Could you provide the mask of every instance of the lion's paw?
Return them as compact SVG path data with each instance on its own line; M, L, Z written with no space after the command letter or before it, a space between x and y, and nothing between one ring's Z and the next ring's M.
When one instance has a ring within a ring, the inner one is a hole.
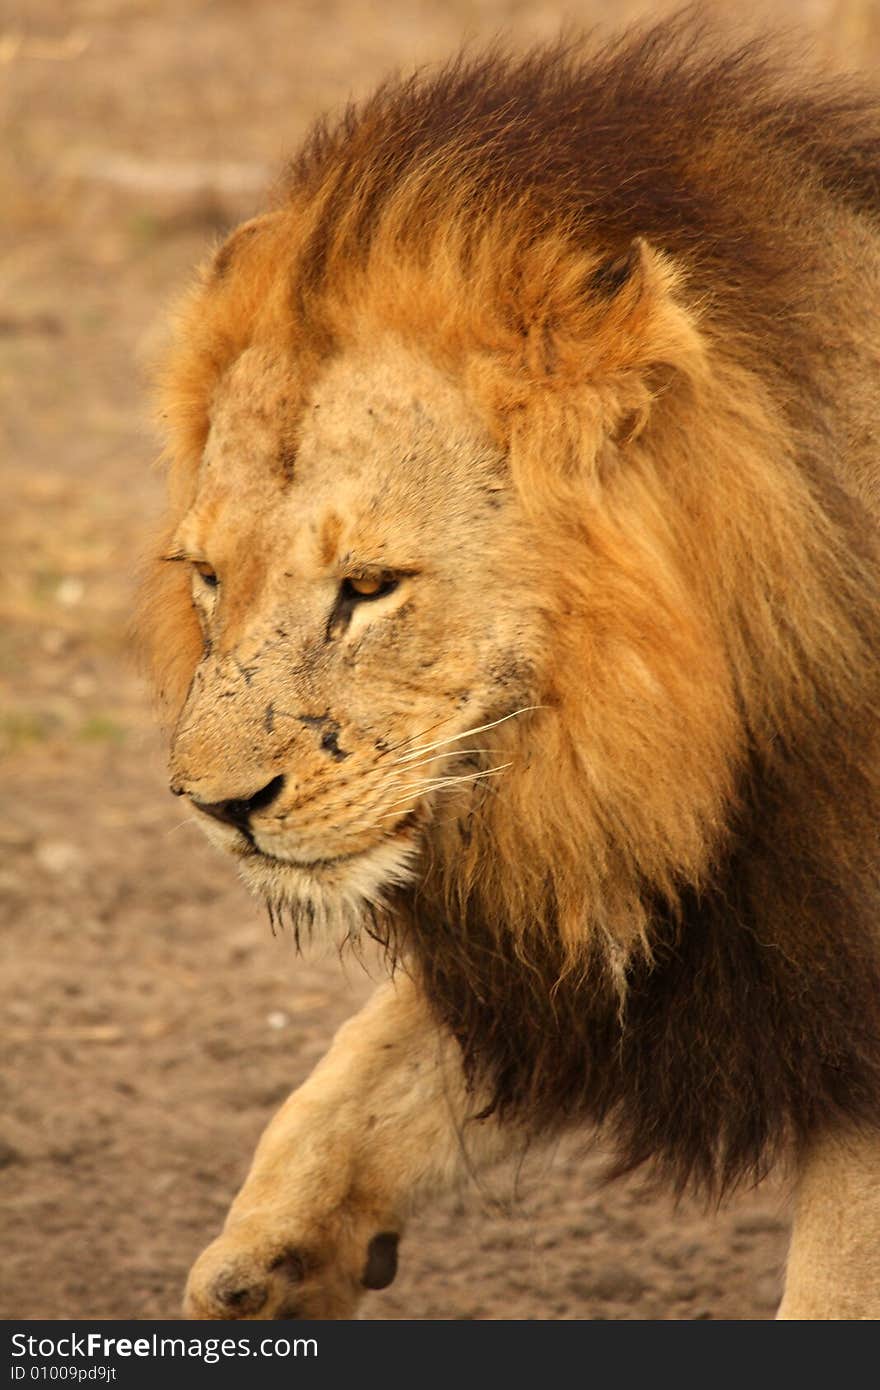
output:
M365 1290L386 1288L393 1280L397 1269L398 1232L381 1230L364 1240L349 1230L347 1238L333 1243L256 1238L253 1234L233 1229L222 1234L201 1254L190 1274L184 1298L184 1316L193 1319L351 1319Z

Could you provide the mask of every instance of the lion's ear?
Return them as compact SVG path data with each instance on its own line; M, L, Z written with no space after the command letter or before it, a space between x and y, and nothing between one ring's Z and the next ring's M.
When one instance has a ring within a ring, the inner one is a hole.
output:
M545 277L543 297L532 296L530 320L519 352L510 353L491 383L496 389L489 418L527 494L549 496L556 482L564 488L577 477L597 475L619 450L632 444L645 430L665 396L706 378L706 350L697 320L682 293L682 277L668 258L638 236L620 251L559 265L559 274Z
M600 436L622 446L638 438L665 392L705 377L706 351L695 313L686 303L681 274L667 256L655 250L643 237L636 237L622 250L597 258L581 278L579 296L558 307L555 331L549 334L545 390L566 404L566 413L580 415L583 426L591 416L597 445Z
M566 373L601 384L630 373L655 372L658 368L679 369L689 376L699 369L705 352L694 314L685 305L681 291L681 276L668 258L638 236L622 251L602 258L586 273L580 305L569 305L568 322L561 320L562 330L557 350Z
M538 244L528 249L517 268L516 289L507 299L517 307L510 317L511 330L488 365L484 357L473 379L489 408L493 429L508 441L521 415L559 411L592 416L602 432L622 439L629 428L641 429L658 394L677 374L692 380L705 377L705 345L694 311L688 306L680 272L670 259L639 236L620 248L604 253L572 253L570 245Z
M277 227L282 218L280 210L257 216L241 224L233 230L217 248L205 271L205 278L216 285L227 279L231 273L239 268L243 260L250 256L253 260L258 242L267 240L267 234Z
M642 237L635 237L624 252L610 255L600 262L589 274L586 288L589 295L622 307L636 304L644 291L650 276L649 247Z
M210 427L210 404L220 377L251 342L258 320L276 319L279 339L285 340L289 315L286 280L277 272L282 253L278 239L283 237L283 213L279 211L258 216L235 229L201 267L198 281L185 293L171 318L171 331L151 365L159 430L166 442L165 459L169 468L169 487L173 509L180 516L192 502L196 473Z

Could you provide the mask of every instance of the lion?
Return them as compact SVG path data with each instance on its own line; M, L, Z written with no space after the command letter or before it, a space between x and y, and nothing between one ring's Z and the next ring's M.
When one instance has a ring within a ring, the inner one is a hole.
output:
M613 1144L615 1173L639 1170L715 1200L781 1164L796 1188L794 1225L780 1318L880 1317L880 473L876 431L880 337L880 113L876 100L842 81L794 79L765 40L731 47L678 22L596 46L567 42L516 57L496 49L397 81L310 134L269 210L234 231L206 265L179 313L162 380L170 504L145 590L142 625L170 735L171 788L296 938L376 936L397 968L268 1127L224 1229L192 1269L184 1308L196 1318L351 1317L364 1290L389 1284L409 1214L478 1168L581 1125Z

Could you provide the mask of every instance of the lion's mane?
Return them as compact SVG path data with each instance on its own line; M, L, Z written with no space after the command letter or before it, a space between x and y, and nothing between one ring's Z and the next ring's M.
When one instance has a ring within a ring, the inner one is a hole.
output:
M580 1118L607 1124L625 1169L651 1160L677 1182L718 1193L831 1123L880 1124L880 577L877 547L880 478L868 439L876 405L880 117L873 102L839 83L793 89L765 44L721 50L686 26L673 24L591 52L562 47L513 61L498 53L383 87L372 99L310 135L273 212L239 230L218 253L184 310L166 378L175 507L190 497L217 380L248 343L277 343L298 354L298 393L356 328L388 328L431 355L481 404L541 538L523 573L550 618L541 696L556 717L510 725L513 771L466 822L438 827L422 883L399 902L392 934L437 1013L459 1037L470 1072L488 1082L495 1107L539 1131ZM200 647L181 577L158 571L146 611L161 689L178 706Z

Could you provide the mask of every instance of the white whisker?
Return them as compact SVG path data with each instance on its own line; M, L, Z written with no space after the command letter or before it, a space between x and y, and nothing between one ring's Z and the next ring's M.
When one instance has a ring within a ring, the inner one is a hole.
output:
M429 779L423 779L412 788L407 795L394 802L390 803L388 810L376 819L383 820L389 818L395 808L429 794L467 782L475 782L489 777L498 775L511 766L511 761L498 766L471 774L467 774L445 778Z
M165 836L169 836L173 833L175 833L186 826L197 826L194 818L190 816L171 827L164 832Z
M478 770L471 773L418 779L413 783L403 785L429 787L451 785L476 780L506 769L511 766L511 761L492 768Z
M432 732L443 724L449 721L452 716L448 715L415 734L414 734L391 745L380 754L380 757L386 757L391 753L395 752L404 747L413 743L418 739L424 737Z
M395 764L410 762L423 754L457 741L465 737L486 731L525 713L544 708L544 706L535 705L521 708L486 724L470 728L459 733L423 746L414 750L400 758L394 760Z
M418 761L410 762L404 759L396 760L396 763L407 761L407 768L420 766L449 757L463 757L481 754L490 754L502 751L496 748L473 748L461 750L450 749L435 753ZM412 757L417 757L419 753L413 753Z
M420 767L448 758L462 758L485 754L497 754L503 750L495 748L474 748L476 749L458 750L450 749L408 764L402 768L398 768L396 778L389 768L385 774L386 780L381 783L378 789L380 795L385 790L393 790L397 787L411 785L406 780L401 781L401 776Z

